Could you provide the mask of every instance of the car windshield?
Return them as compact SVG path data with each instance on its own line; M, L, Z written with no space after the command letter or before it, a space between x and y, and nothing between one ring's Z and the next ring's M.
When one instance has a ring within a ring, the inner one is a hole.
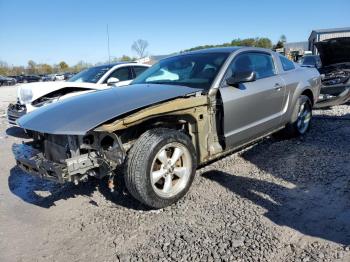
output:
M301 57L300 64L304 65L308 65L312 66L316 64L316 58L312 56L306 56L302 58Z
M96 67L89 68L85 70L84 70L70 78L70 79L66 81L70 82L80 82L97 83L106 72L111 69L112 66L98 66Z
M230 53L224 53L208 53L186 54L164 59L144 72L133 81L132 84L141 84L145 83L150 84L161 84L182 85L197 88L209 89L224 62Z

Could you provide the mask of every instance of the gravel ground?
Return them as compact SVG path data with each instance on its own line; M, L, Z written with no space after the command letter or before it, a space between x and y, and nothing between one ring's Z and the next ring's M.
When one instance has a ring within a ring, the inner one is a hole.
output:
M350 105L315 111L311 130L305 137L291 140L268 138L255 145L217 161L198 170L193 186L185 198L173 206L157 211L149 210L131 198L125 191L122 181L114 195L108 192L105 182L92 181L78 186L67 185L62 187L54 183L43 181L25 174L15 167L12 152L17 150L12 144L27 138L19 129L8 127L4 113L9 101L15 100L15 87L0 88L0 240L0 261L208 261L350 261Z

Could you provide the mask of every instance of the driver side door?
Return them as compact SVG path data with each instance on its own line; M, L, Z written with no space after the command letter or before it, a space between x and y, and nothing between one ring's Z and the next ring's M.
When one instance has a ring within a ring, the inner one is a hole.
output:
M237 55L233 60L224 76L220 90L221 97L223 102L224 116L223 127L225 140L227 148L238 146L266 133L280 125L283 112L282 106L286 91L286 87L283 80L277 73L273 57L269 52L245 52ZM256 75L256 80L252 82L242 83L235 86L231 86L227 85L226 80L236 72L246 72L248 71L254 71Z

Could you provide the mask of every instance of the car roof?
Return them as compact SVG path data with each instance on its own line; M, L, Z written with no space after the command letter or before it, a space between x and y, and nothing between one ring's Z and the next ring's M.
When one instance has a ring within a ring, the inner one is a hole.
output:
M128 61L124 62L114 62L114 63L98 65L90 67L88 68L106 68L110 69L116 66L123 65L131 64L143 66L147 67L149 65L142 64L132 61Z
M232 53L239 49L245 48L243 47L239 46L235 47L237 46L233 47L221 47L207 48L198 50L190 51L182 53L183 54L190 54L207 53Z
M238 50L244 50L246 49L248 51L260 51L273 53L273 51L269 49L256 47L240 46L235 46L231 47L220 47L208 48L197 50L180 53L171 57L181 56L182 55L195 54L199 54L218 53L223 53L230 54L235 52Z

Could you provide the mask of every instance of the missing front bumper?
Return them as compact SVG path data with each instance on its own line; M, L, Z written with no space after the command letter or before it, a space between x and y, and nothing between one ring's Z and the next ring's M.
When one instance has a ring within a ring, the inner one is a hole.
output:
M21 145L14 144L14 152L17 164L17 166L27 173L46 179L58 182L63 183L67 180L66 173L66 167L62 164L55 163L51 161L45 159L41 153L32 147L25 144L19 144Z
M42 153L30 146L25 144L15 145L15 156L17 164L23 171L36 176L61 183L70 182L76 182L89 175L99 176L93 170L97 168L104 168L105 161L102 161L101 157L94 152L88 153L64 160L63 163L57 163L46 159Z

